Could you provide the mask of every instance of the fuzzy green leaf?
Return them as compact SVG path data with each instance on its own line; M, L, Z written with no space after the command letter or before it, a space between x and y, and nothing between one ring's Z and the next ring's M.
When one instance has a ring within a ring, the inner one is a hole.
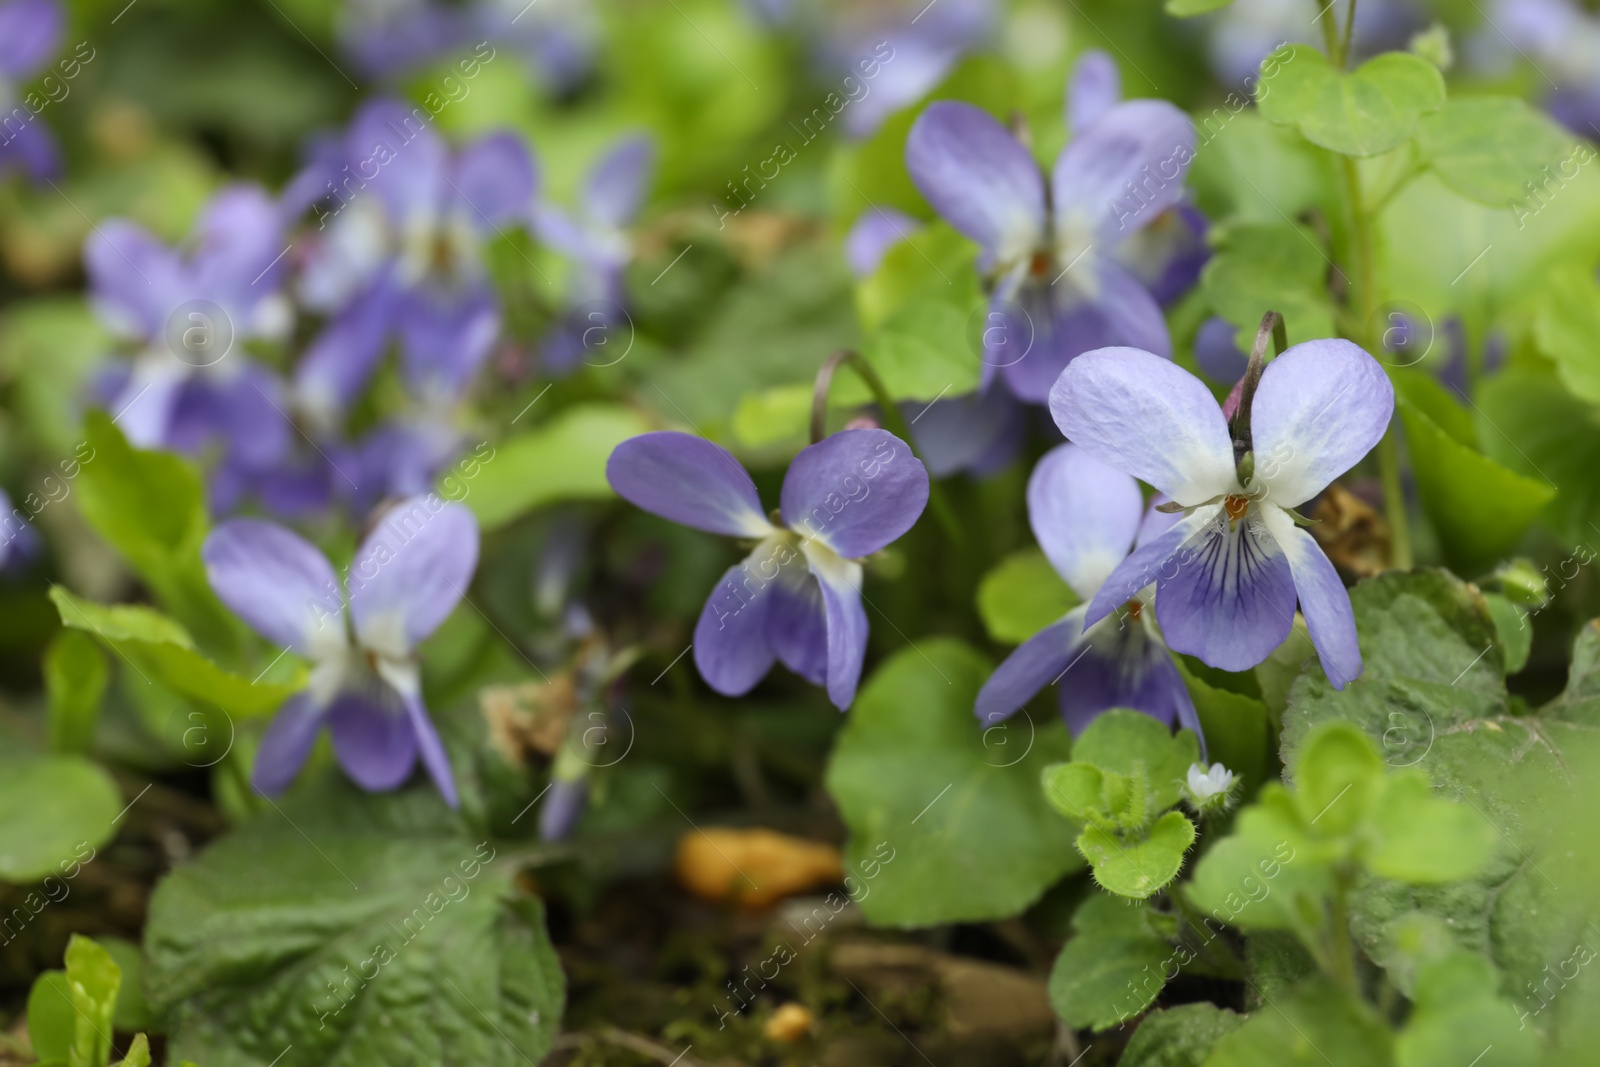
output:
M1136 839L1131 835L1121 839L1097 827L1090 826L1078 837L1077 848L1089 861L1096 882L1109 892L1138 900L1146 898L1170 883L1181 867L1184 855L1195 840L1196 831L1193 823L1181 812L1169 811L1155 822L1146 834Z

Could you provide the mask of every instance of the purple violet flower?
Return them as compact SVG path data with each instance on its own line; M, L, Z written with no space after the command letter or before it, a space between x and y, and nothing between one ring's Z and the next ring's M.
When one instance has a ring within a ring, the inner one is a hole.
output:
M1494 5L1490 28L1482 32L1475 48L1489 61L1481 66L1499 66L1520 57L1534 63L1545 80L1553 85L1544 102L1549 113L1577 135L1592 139L1600 135L1600 17L1571 0L1502 0Z
M398 77L436 60L467 42L472 26L461 7L432 0L350 0L343 7L338 20L338 34L341 47L365 74L383 78Z
M320 152L307 172L324 178L321 184L298 177L295 187L329 196L316 211L323 234L300 279L301 298L308 306L334 314L301 361L294 382L300 405L319 429L328 432L371 376L392 334L399 334L403 374L411 392L425 403L458 397L487 356L501 329L500 309L480 256L482 243L525 215L537 184L534 161L521 140L511 133L492 134L453 153L432 125L432 116L424 109L382 99L364 106L352 120L340 153Z
M60 171L59 150L52 132L39 120L38 113L45 105L36 94L21 95L17 87L41 72L58 50L65 26L65 12L57 0L10 0L0 4L0 112L0 175L17 165L38 181L53 177Z
M706 440L680 432L649 432L618 444L607 463L607 478L618 495L647 511L690 527L758 542L746 559L728 570L707 601L694 633L695 663L708 686L727 696L740 696L754 687L778 661L813 684L824 685L832 702L843 711L853 700L866 653L868 621L860 594L861 559L883 548L911 529L926 504L930 487L926 470L903 441L881 429L843 430L802 450L791 463L781 490L780 526L766 518L750 475L730 452Z
M533 225L541 240L572 260L574 275L565 298L569 311L544 342L545 369L558 374L568 372L595 347L594 337L606 338L625 312L623 275L633 256L633 242L627 231L644 204L653 177L655 150L652 139L641 135L621 139L599 159L587 176L576 213L570 214L550 204L538 204L533 211ZM610 356L599 352L597 362L609 362Z
M930 6L921 0L903 0L887 3L845 3L799 13L820 23L807 28L816 36L817 67L850 101L841 116L846 135L859 139L875 132L890 115L921 100L947 77L965 55L983 47L998 23L999 5L992 0L943 0Z
M478 0L474 16L478 34L485 39L495 41L521 55L527 62L531 72L548 94L557 97L566 96L579 88L593 71L600 49L602 28L598 10L591 0L543 0L531 6L526 0Z
M1393 387L1377 361L1349 340L1325 339L1296 344L1265 366L1236 443L1221 408L1200 380L1159 355L1127 348L1107 348L1083 354L1063 371L1050 397L1051 411L1062 432L1092 456L1155 487L1181 508L1182 516L1142 544L1110 574L1090 603L1084 625L1093 625L1153 581L1157 585L1155 612L1168 645L1223 670L1241 671L1259 664L1289 635L1297 599L1326 675L1337 689L1359 676L1363 667L1349 597L1332 564L1293 512L1366 455L1385 433L1394 405Z
M301 770L322 727L328 727L335 755L348 776L366 791L397 789L411 774L418 757L451 807L459 803L448 758L424 706L415 650L455 609L476 567L479 537L476 521L466 508L430 495L410 497L395 504L359 546L343 587L324 554L296 534L271 522L242 518L220 524L207 538L201 551L210 584L220 599L264 637L293 650L313 663L306 690L289 699L267 729L256 757L252 783L265 795L279 794Z
M133 361L112 371L100 385L106 404L131 444L198 454L215 441L226 445L223 461L251 471L271 467L286 453L292 432L278 378L235 349L246 339L284 336L291 325L290 307L281 290L284 243L280 208L265 192L251 185L234 185L219 192L208 203L197 224L194 250L186 256L164 246L138 225L117 218L101 223L86 243L84 254L91 299L102 320L116 333L142 347Z
M1141 590L1126 601L1126 612L1084 627L1090 603L1139 538L1158 536L1167 523L1165 515L1154 511L1147 521L1141 492L1134 478L1102 463L1078 445L1063 444L1046 453L1035 468L1027 488L1028 511L1034 535L1053 567L1085 602L1014 650L980 689L974 711L985 726L1011 716L1047 684L1058 683L1062 715L1075 737L1103 711L1120 706L1141 711L1170 726L1176 724L1194 731L1204 751L1203 731L1186 685L1152 622Z
M1157 100L1133 100L1110 106L1061 152L1053 169L1048 199L1041 169L1027 148L992 116L970 104L946 100L928 106L914 123L907 140L906 162L914 182L942 217L982 247L979 266L991 281L991 314L1009 328L984 332L999 339L985 355L984 385L998 372L1012 392L1025 402L1044 403L1060 370L1082 351L1122 343L1170 357L1171 343L1159 304L1141 282L1115 258L1118 248L1184 198L1183 177L1194 154L1195 134L1189 118L1172 104ZM1012 356L1004 346L1023 349Z
M1163 307L1169 306L1198 282L1200 273L1211 255L1206 239L1209 223L1202 214L1188 202L1181 202L1161 212L1153 221L1126 237L1111 255L1143 284ZM1102 50L1088 50L1080 56L1069 79L1064 111L1071 136L1081 136L1121 101L1121 76L1114 60Z

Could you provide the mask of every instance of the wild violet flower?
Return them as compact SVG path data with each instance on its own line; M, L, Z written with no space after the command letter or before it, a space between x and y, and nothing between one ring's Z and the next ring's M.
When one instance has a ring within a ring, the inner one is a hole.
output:
M201 213L192 250L187 256L166 247L138 225L116 218L99 224L86 243L84 254L92 303L112 332L136 344L139 350L132 363L114 370L101 385L106 405L131 443L198 454L218 440L225 445L224 462L251 471L271 466L283 456L292 434L278 378L242 353L244 339L283 337L291 325L290 306L281 292L284 242L279 206L260 188L237 184L216 194Z
M1196 208L1183 201L1165 210L1125 239L1112 251L1112 257L1138 279L1162 307L1168 306L1198 283L1200 273L1211 254L1205 238L1210 224ZM1082 135L1122 100L1120 73L1114 60L1102 50L1088 50L1080 56L1069 79L1064 109L1070 133L1074 137Z
M850 100L842 122L848 137L870 136L893 113L920 100L938 86L964 56L985 46L999 20L996 0L941 0L936 5L912 0L889 0L867 4L852 2L818 3L813 0L745 0L744 6L756 21L797 32L807 42L819 80Z
M268 796L282 791L300 771L322 727L329 729L335 756L347 775L366 791L386 791L400 786L411 774L418 757L450 806L459 803L447 756L423 704L415 650L455 609L477 565L479 537L475 519L465 507L428 494L398 501L360 545L342 583L321 551L285 527L255 519L233 519L214 528L201 549L207 576L218 597L266 639L289 648L312 663L307 688L284 704L263 736L253 772L253 785Z
M461 5L442 3L437 0L348 0L340 9L337 26L340 45L364 74L385 78L401 76L437 59L464 43L470 32L470 23Z
M1552 116L1579 136L1593 137L1595 123L1600 121L1600 17L1572 0L1501 0L1493 6L1492 34L1486 27L1474 49L1490 62L1479 64L1490 67L1515 62L1520 58L1535 63L1552 87L1544 103Z
M1187 727L1204 741L1198 717L1185 684L1136 589L1125 599L1125 617L1103 618L1087 623L1090 603L1134 545L1142 526L1162 528L1164 515L1146 523L1142 494L1133 477L1106 465L1075 444L1063 444L1046 453L1035 468L1027 488L1029 518L1035 537L1051 564L1084 603L1022 644L1000 666L979 691L974 710L985 727L1010 716L1047 685L1057 682L1062 715L1075 736L1102 712L1114 707L1133 708L1166 724Z
M563 97L579 89L594 69L601 45L601 19L591 0L542 0L531 7L526 0L477 0L470 15L479 35L520 55L547 95Z
M1005 329L986 331L985 385L997 369L1011 391L1026 402L1043 403L1062 368L1080 352L1115 344L1131 345L1169 357L1171 345L1159 304L1142 283L1116 258L1117 249L1184 198L1184 177L1195 150L1195 130L1186 114L1161 100L1133 100L1106 107L1058 155L1047 196L1044 176L1029 150L991 115L964 101L939 101L926 108L913 125L906 143L906 164L914 182L942 218L981 246L979 265L991 286L991 320Z
M646 200L654 169L655 144L647 137L638 136L621 139L599 159L586 177L576 213L568 213L550 204L538 204L533 211L533 226L542 240L569 258L574 273L565 298L569 311L544 344L544 366L555 374L569 371L590 352L596 363L622 357L620 344L615 354L605 347L612 343L611 331L624 311L623 275L635 252L628 230Z
M481 245L525 215L537 185L533 159L520 139L511 133L491 134L453 152L433 127L428 110L382 99L358 110L341 144L324 150L294 185L305 200L321 199L314 208L318 235L299 282L300 298L311 308L332 314L327 326L311 344L295 375L296 398L315 426L327 431L370 378L391 336L399 336L403 376L412 395L425 404L457 398L487 356L500 331L500 309L481 258Z
M59 172L59 152L54 137L38 117L51 98L32 92L25 95L17 89L42 71L59 49L65 23L65 12L57 0L10 0L0 4L0 174L17 165L38 181L53 176Z
M1350 341L1324 338L1295 345L1268 363L1252 389L1250 375L1232 425L1200 379L1157 355L1123 347L1087 352L1068 365L1051 394L1050 409L1063 433L1097 459L1155 487L1183 514L1162 533L1146 541L1111 573L1088 606L1086 625L1100 620L1154 580L1156 616L1168 645L1223 670L1242 671L1263 661L1290 633L1297 599L1328 679L1339 689L1361 674L1362 664L1349 596L1327 556L1299 523L1295 511L1368 453L1380 441L1393 411L1393 389L1378 362Z
M868 622L860 592L862 569L859 559L882 549L912 528L928 500L928 473L904 442L882 429L843 430L799 452L784 478L777 523L765 517L752 479L732 453L704 439L680 432L650 432L618 444L607 464L607 480L621 497L663 518L712 533L756 541L745 561L729 569L706 602L693 637L694 660L707 685L723 695L740 696L754 687L777 661L826 691L836 707L847 710L854 697L866 653Z

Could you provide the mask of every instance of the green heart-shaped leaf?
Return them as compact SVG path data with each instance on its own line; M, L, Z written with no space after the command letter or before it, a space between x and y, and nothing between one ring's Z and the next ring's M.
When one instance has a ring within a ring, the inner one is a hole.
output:
M1091 864L1096 882L1107 891L1135 899L1147 898L1167 884L1177 875L1185 853L1195 840L1195 826L1182 814L1172 810L1157 820L1143 841L1122 841L1095 827L1088 827L1077 840L1077 848Z
M1180 799L1187 770L1198 758L1198 744L1193 733L1185 730L1173 736L1167 726L1142 713L1125 709L1114 709L1097 717L1073 745L1073 763L1092 765L1100 770L1131 778L1136 776L1135 765L1141 766L1146 788L1146 808L1152 814L1173 806Z
M1167 982L1162 965L1175 957L1171 944L1153 928L1147 906L1096 893L1082 904L1072 922L1077 935L1070 938L1056 960L1049 982L1049 996L1058 1015L1074 1028L1108 1029L1145 1010Z
M1064 817L1079 823L1089 822L1092 814L1105 815L1104 776L1099 769L1091 765L1080 763L1063 763L1047 766L1041 774L1046 797L1052 806Z
M1397 52L1384 53L1349 73L1337 71L1322 53L1307 45L1286 45L1264 60L1256 98L1262 114L1273 122L1296 127L1309 142L1347 156L1374 156L1395 148L1413 135L1423 115L1441 108L1446 98L1444 80L1436 67L1415 55Z

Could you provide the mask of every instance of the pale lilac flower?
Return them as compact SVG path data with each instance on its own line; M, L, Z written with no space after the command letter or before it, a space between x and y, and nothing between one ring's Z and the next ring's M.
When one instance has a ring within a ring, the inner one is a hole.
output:
M1578 135L1592 140L1600 135L1600 16L1571 0L1501 0L1493 6L1493 17L1473 45L1482 60L1478 66L1499 67L1522 61L1533 63L1540 76L1539 83L1552 85L1543 103L1553 117ZM1497 77L1505 72L1492 70Z
M883 0L873 3L821 0L744 0L754 20L795 31L808 43L820 81L846 102L837 120L850 137L865 137L876 131L891 114L920 100L937 87L966 55L985 47L998 23L999 5L993 0L940 0L932 5L923 0ZM809 131L814 125L802 118Z
M944 100L931 105L915 121L905 146L907 167L921 192L945 220L981 246L979 267L991 284L991 320L1003 329L985 330L984 385L997 373L1021 400L1042 404L1061 368L1082 351L1122 343L1170 356L1171 344L1160 305L1143 283L1117 257L1130 238L1184 200L1184 176L1195 152L1195 133L1188 116L1164 100L1133 100L1106 107L1063 149L1052 171L1048 196L1044 176L1028 148L989 114L970 104Z
M678 432L652 432L624 441L611 453L606 477L619 496L656 515L694 528L757 542L747 559L728 570L707 601L693 635L694 660L704 680L717 692L734 697L750 691L778 661L813 684L824 685L832 702L843 711L852 702L863 667L869 624L860 593L862 569L859 559L881 550L912 527L926 505L929 489L927 472L905 443L882 429L844 430L802 450L790 465L781 490L780 525L767 519L750 476L730 452L704 439Z
M532 222L541 240L570 258L574 274L565 299L568 310L543 344L545 369L559 374L570 370L591 351L600 362L613 357L597 348L597 343L611 344L611 333L625 313L624 272L635 253L629 229L645 202L654 172L655 150L653 141L644 135L622 138L599 159L587 176L575 211L570 213L547 203L534 208Z
M106 404L131 444L199 454L219 440L227 446L222 461L253 472L272 466L286 453L292 431L278 378L243 353L244 340L285 336L292 322L288 301L281 291L285 242L280 207L263 191L251 185L234 185L215 194L202 213L189 254L165 246L136 224L115 218L100 223L86 243L84 253L91 303L111 331L139 348L134 360L111 371L99 387Z
M1231 426L1210 391L1193 375L1157 355L1128 348L1107 348L1081 355L1064 370L1050 397L1051 411L1063 433L1094 457L1153 486L1182 511L1182 515L1116 567L1089 605L1086 624L1103 618L1152 582L1157 585L1155 612L1168 645L1216 667L1236 672L1258 665L1290 634L1297 600L1326 675L1337 689L1359 676L1362 666L1350 599L1332 564L1293 512L1368 453L1383 436L1394 407L1393 388L1376 360L1348 340L1326 339L1301 342L1270 362Z
M0 4L0 176L13 166L19 166L37 181L53 177L60 171L59 151L53 134L41 120L20 88L45 68L59 48L65 25L65 11L55 0L10 0Z
M332 315L296 370L297 402L316 428L328 433L373 373L391 337L399 335L402 373L412 395L427 405L457 398L487 357L501 330L500 308L481 256L482 245L525 216L537 184L534 162L520 138L510 133L490 134L453 152L436 130L426 109L381 99L361 108L340 145L331 150L325 145L294 187L306 202L323 197L316 209L318 225L298 286L303 303Z
M328 728L337 760L351 779L368 792L395 789L409 778L419 757L448 804L458 804L448 758L423 704L416 648L445 620L460 601L476 567L479 537L476 521L466 508L429 495L408 498L395 504L361 544L342 584L323 553L287 528L257 519L237 519L222 523L207 538L201 553L211 586L221 600L263 636L312 662L307 688L284 704L262 739L252 778L257 789L269 795L281 792L300 771L322 727Z
M1159 213L1155 218L1120 242L1111 255L1143 284L1163 307L1169 306L1196 284L1211 253L1205 238L1210 225L1203 215L1188 202L1180 202ZM1120 73L1114 60L1105 52L1091 48L1080 56L1069 79L1064 111L1071 136L1081 136L1121 101Z
M1062 715L1075 736L1108 708L1123 707L1140 711L1166 724L1187 727L1205 744L1198 717L1181 674L1152 622L1138 589L1125 598L1126 612L1086 624L1090 603L1139 539L1163 528L1167 516L1154 514L1147 521L1141 493L1135 479L1095 459L1088 451L1071 443L1052 448L1039 462L1029 480L1027 495L1029 516L1035 538L1058 573L1084 602L1057 622L1039 632L1012 652L979 691L974 712L985 726L1010 716L1047 685L1057 684Z

